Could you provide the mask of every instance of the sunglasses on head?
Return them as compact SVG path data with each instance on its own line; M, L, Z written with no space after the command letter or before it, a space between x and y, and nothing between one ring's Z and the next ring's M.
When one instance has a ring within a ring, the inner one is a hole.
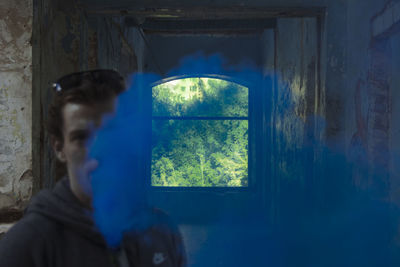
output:
M86 71L72 73L62 77L57 80L52 86L54 91L58 92L62 92L70 89L78 87L85 81L92 81L98 83L106 83L110 81L110 80L114 80L123 81L123 77L115 70L103 69L98 69L94 70Z

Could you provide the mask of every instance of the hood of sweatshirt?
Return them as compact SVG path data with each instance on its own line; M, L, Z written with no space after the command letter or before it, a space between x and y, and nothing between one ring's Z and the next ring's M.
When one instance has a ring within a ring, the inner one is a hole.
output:
M82 205L72 192L70 188L68 178L64 178L58 182L53 190L46 189L41 191L36 195L33 198L26 210L26 214L32 213L36 213L58 223L80 235L102 245L106 245L104 239L96 227L92 218L91 212Z

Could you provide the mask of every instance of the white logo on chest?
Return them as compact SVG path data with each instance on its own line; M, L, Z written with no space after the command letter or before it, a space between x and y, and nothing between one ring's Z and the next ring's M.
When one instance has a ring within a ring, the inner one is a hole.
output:
M153 263L154 265L158 265L165 261L165 258L163 253L161 252L156 253L158 252L154 253L153 258Z

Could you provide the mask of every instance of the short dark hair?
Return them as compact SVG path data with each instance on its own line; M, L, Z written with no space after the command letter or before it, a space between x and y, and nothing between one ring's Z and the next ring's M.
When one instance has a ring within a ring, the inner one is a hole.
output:
M67 103L85 104L89 105L106 101L119 94L126 89L123 77L117 72L113 70L101 69L88 71L78 72L63 76L53 84L54 95L48 111L47 128L49 135L59 140L63 141L62 126L63 128L63 119L62 110Z

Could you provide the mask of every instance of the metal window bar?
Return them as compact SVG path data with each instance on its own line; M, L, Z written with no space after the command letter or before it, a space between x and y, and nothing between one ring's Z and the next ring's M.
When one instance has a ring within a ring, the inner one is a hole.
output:
M249 118L247 117L216 117L196 116L198 117L190 116L152 116L152 119L155 120L249 120Z

